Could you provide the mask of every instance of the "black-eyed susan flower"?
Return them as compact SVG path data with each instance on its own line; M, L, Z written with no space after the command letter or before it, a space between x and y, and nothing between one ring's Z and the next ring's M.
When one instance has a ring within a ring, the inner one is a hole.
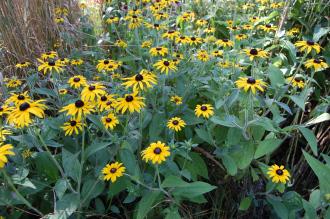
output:
M180 32L173 30L171 30L166 32L161 36L164 38L168 39L173 40L178 37L179 37L180 33Z
M127 16L126 15L125 20L128 20L128 28L131 29L135 29L141 26L143 21L142 17L141 17L137 15L132 15L130 16L131 15Z
M234 44L234 42L228 39L220 39L216 41L215 44L219 46L221 46L225 48L228 47L232 47Z
M123 97L122 98L118 98L115 104L116 110L121 112L123 115L127 110L131 113L136 112L140 112L141 110L145 105L146 104L142 101L146 98L137 96L138 95L137 91L134 92L130 94L127 94Z
M163 20L163 19L167 19L169 17L168 13L162 12L155 12L157 13L153 13L154 18L155 16L156 21Z
M270 179L271 177L272 181L272 182L276 183L280 183L279 182L284 184L288 181L289 181L290 174L286 169L285 170L283 165L279 166L275 164L268 168L268 172L267 173Z
M2 117L9 114L14 108L9 106L5 104L1 104L0 102L0 117Z
M182 103L182 97L175 95L173 96L171 96L170 101L176 104L177 105L181 105Z
M245 34L237 34L239 35L235 35L235 39L238 40L242 40L247 39L247 35Z
M261 58L266 58L268 57L268 53L265 51L261 49L256 48L252 48L250 49L246 49L242 50L244 51L246 55L248 55L251 61L255 59L256 57Z
M223 55L223 51L221 50L216 50L212 51L211 55L214 57L222 57Z
M321 49L321 46L317 43L311 40L306 40L308 41L298 41L294 44L299 50L299 51L303 52L307 52L307 54L311 52L312 50L316 51L317 54L320 53Z
M108 110L108 111L112 109L114 106L115 100L116 102L115 95L113 94L106 94L104 95L99 98L98 98L97 102L97 106L100 112L103 112L104 110Z
M214 107L213 109L212 105L208 104L204 104L200 105L198 104L195 109L195 115L198 117L203 116L204 118L208 118L214 114Z
M268 85L260 79L255 79L252 77L240 77L235 83L238 88L240 89L244 89L245 92L248 92L250 89L254 95L255 94L257 90L264 92L264 87L265 87Z
M165 161L166 161L166 158L170 156L170 148L160 141L159 141L152 143L145 149L141 152L142 158L144 160L147 162L150 161L154 164L160 164Z
M127 88L132 87L133 87L133 90L143 90L147 88L151 88L153 85L157 84L157 77L153 73L146 70L142 70L141 72L131 77L123 78L122 79L122 80L126 81L121 84Z
M110 16L112 17L107 18L105 22L108 24L112 24L120 22L119 21L119 17L114 16Z
M24 62L17 63L15 66L16 68L20 68L20 69L28 67L32 64L31 63L26 61L22 61Z
M59 24L64 23L64 18L61 17L57 17L54 19L55 23Z
M117 179L118 178L122 176L126 169L123 165L122 163L116 162L115 163L109 164L107 164L102 170L103 175L104 173L103 179L106 181L112 180L111 181L113 184Z
M310 59L308 60L304 63L305 67L309 69L310 68L314 68L315 71L323 70L329 67L327 63L323 60L325 59L318 58L314 58L316 59Z
M215 36L211 35L208 36L207 35L204 39L204 42L207 43L213 43L217 41L217 38Z
M150 49L149 52L152 56L166 56L168 53L168 48L164 47L154 47Z
M82 65L84 62L82 59L72 59L70 62L71 65L76 66Z
M206 50L199 50L197 54L197 58L202 61L205 62L209 60L209 55Z
M57 57L58 56L57 53L58 52L52 51L44 53L41 54L41 58L44 60L49 59L53 59Z
M226 20L226 22L228 26L232 26L233 24L233 20Z
M118 40L115 42L115 46L122 48L127 48L128 44L124 41L122 40Z
M243 24L243 29L246 30L252 30L253 28L253 26L249 24L245 24L244 26Z
M184 58L183 55L183 54L176 52L174 53L173 54L173 58L175 58L181 60Z
M180 36L175 38L175 43L180 44L184 44L182 45L187 44L191 41L190 40L189 37L183 36L182 35Z
M260 20L260 18L256 16L252 16L254 17L249 18L249 21L252 23L254 23Z
M68 65L70 62L71 61L67 58L62 58L60 59L59 59L55 62L58 62L63 65Z
M277 26L271 24L268 24L264 25L259 25L259 27L258 28L266 32L270 32L275 31L277 30Z
M208 21L204 19L199 19L196 21L196 25L199 26L204 26L208 24Z
M150 48L151 47L153 42L151 41L153 40L147 40L145 41L141 44L142 49L143 48Z
M8 156L13 156L16 154L12 151L13 147L11 144L8 144L2 145L2 143L0 143L0 169L2 169L8 161L8 160L7 156L10 155Z
M0 142L3 141L7 140L6 139L6 135L7 136L12 134L12 131L9 130L4 128L5 127L1 127L0 130Z
M241 29L240 27L236 26L231 26L227 27L229 30L233 31L237 31Z
M77 120L81 120L83 116L90 114L96 110L92 109L95 107L89 102L85 102L82 100L78 100L73 103L69 104L68 105L63 107L60 111L61 112L67 111L67 115L75 117Z
M300 33L300 28L296 27L294 27L292 28L286 32L286 35L289 36L294 36Z
M6 84L7 87L10 88L15 88L22 85L22 81L18 79L10 79Z
M73 88L77 89L79 88L87 85L87 81L85 77L80 75L78 75L71 77L68 81L69 85Z
M163 73L164 71L167 75L169 72L170 71L176 71L177 69L177 68L174 62L170 60L166 59L162 59L162 60L157 61L153 66L157 69L161 71Z
M81 93L82 100L85 101L94 101L98 98L106 93L105 88L106 87L101 84L97 83L92 83L94 84L90 84L84 87Z
M214 33L216 29L213 27L209 27L205 29L202 31L205 33L211 34L209 33Z
M110 59L106 59L102 60L99 60L97 65L96 67L99 72L104 71L110 71L112 72L118 69L121 65L121 63Z
M58 90L60 91L58 91L60 95L64 95L68 93L68 90L64 88L60 89Z
M150 23L146 22L145 25L147 28L157 30L161 30L165 29L165 26L161 24L155 23Z
M33 101L21 103L20 105L15 106L13 110L9 115L7 119L10 124L14 124L16 127L21 128L25 127L31 124L32 120L31 115L33 115L40 118L44 118L44 111L47 107L43 104L44 100L39 100L37 101L31 102Z
M293 87L304 88L305 84L304 80L300 77L296 77L298 76L294 77L290 77L286 78L286 82L287 84L291 84Z
M48 61L44 61L40 59L37 60L41 63L40 64L38 67L38 71L42 71L45 74L50 73L54 70L58 73L62 72L63 70L64 65L59 62L53 61L54 60Z
M191 45L198 45L203 43L203 39L199 37L191 36L193 37L190 37L188 38L190 46Z
M61 128L64 130L65 134L65 136L74 134L78 135L81 130L82 132L83 126L84 124L79 120L73 119L68 120L70 121L65 122Z
M119 124L119 120L118 119L113 113L109 113L109 114L103 117L102 118L101 120L103 124L106 129L110 129L112 130Z
M186 124L185 121L178 117L174 117L172 118L167 122L167 126L168 128L177 132L182 130L182 128L184 128Z
M233 62L232 64L231 62L227 60L223 60L223 61L217 63L217 65L223 68L228 68L232 66L233 66Z

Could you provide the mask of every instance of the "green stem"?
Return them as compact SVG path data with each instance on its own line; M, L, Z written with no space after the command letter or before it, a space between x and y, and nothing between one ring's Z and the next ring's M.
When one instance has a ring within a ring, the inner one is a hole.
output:
M37 213L42 217L44 216L42 212L41 212L37 209L33 207L29 201L24 198L21 194L16 188L13 183L11 179L7 174L5 171L6 170L1 170L2 173L8 184L15 193L17 196L24 204Z

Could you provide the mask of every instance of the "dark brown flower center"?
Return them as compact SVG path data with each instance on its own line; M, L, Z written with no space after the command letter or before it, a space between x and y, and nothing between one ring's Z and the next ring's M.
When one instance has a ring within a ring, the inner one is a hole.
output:
M221 40L224 42L228 42L230 40L226 39Z
M79 82L81 79L78 77L76 77L72 80L75 82Z
M108 104L108 106L112 104L111 100L110 102L109 100L106 104L107 106Z
M77 122L73 120L71 122L70 120L70 124L73 128L73 126L76 126Z
M296 83L297 82L303 81L299 78L296 78L294 79Z
M106 101L107 99L107 97L106 96L102 96L101 99L101 101Z
M125 98L126 102L132 102L134 98L133 97L132 95L127 95Z
M159 27L159 24L154 24L154 28L155 26L156 28Z
M75 106L78 108L80 108L84 106L84 102L82 100L78 100L75 102Z
M173 120L172 123L174 125L178 125L179 123L179 121L177 120Z
M0 106L0 112L2 112L4 110L2 106Z
M132 18L135 19L138 17L135 15L133 15Z
M161 47L157 47L156 50L159 51L163 49Z
M312 46L316 43L314 41L308 40L307 39L306 43L311 46Z
M26 102L22 103L19 107L20 111L24 111L28 109L29 107L30 109L30 104Z
M50 66L55 66L55 62L53 61L49 61L48 64Z
M159 154L163 151L158 147L157 146L154 150L154 153L158 155Z
M110 171L111 173L115 173L117 170L117 168L111 168Z
M171 64L167 61L165 61L162 63L166 66L169 66Z
M22 66L23 65L27 62L21 62Z
M109 60L105 60L102 62L106 65L109 64Z
M195 37L191 37L191 40L194 41L197 39Z
M256 80L254 78L250 77L247 79L247 83L250 84L255 84L256 82Z
M207 109L207 107L205 106L201 106L201 108L199 108L203 111L206 111Z
M170 30L172 31L168 31L168 34L172 34L176 31Z
M251 55L258 55L258 50L256 49L251 49L250 52Z
M89 90L92 91L93 91L97 88L93 85L91 85L90 87L89 85Z
M269 24L265 25L267 28L271 28L271 26L272 25Z
M313 62L317 64L320 64L322 61L318 59L314 59L314 61Z
M180 39L182 40L186 38L187 37L181 36Z
M276 170L276 174L281 176L282 174L283 176L283 171L281 169L277 169L279 170Z
M144 79L142 75L141 74L137 74L135 77L135 80L138 81L142 81Z
M17 98L19 100L24 100L25 98L25 96L23 95L18 95Z
M106 118L106 122L109 123L113 120L110 118Z

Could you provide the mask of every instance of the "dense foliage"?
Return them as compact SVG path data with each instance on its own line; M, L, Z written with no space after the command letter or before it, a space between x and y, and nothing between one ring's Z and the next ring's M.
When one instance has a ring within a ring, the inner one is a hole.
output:
M3 69L5 76L1 87L0 106L0 218L88 218L239 218L330 218L329 102L329 75L328 66L330 62L329 25L329 2L255 0L251 1L191 1L161 0L119 1L114 0L80 4L80 23L72 26L68 18L71 13L69 5L58 5L49 15L58 34L58 39L49 38L49 47L30 60L28 55L15 60L15 72L5 70L13 68L7 62ZM98 16L96 7L100 8L102 13ZM82 40L77 44L76 35Z

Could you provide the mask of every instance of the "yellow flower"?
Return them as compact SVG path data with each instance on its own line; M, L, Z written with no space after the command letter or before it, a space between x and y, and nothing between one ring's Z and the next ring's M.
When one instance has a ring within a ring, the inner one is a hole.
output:
M148 41L144 41L141 45L142 48L150 48L152 44L152 40L146 40Z
M127 16L126 15L125 20L128 20L128 28L131 29L135 29L141 26L142 24L143 19L137 15L135 15L129 16L131 15Z
M87 81L85 77L80 75L78 75L71 77L68 81L69 85L73 88L77 89L83 86L86 86L87 85Z
M15 106L13 110L9 115L7 119L10 124L13 124L19 128L25 127L30 125L32 123L31 114L36 116L40 118L44 118L44 111L47 107L43 104L41 102L45 101L43 100L39 100L34 102L31 101L22 103L22 104Z
M298 27L294 27L292 28L288 31L287 31L286 35L288 36L292 36L296 35L300 33L300 29Z
M83 64L84 61L81 59L75 59L71 60L71 65L78 66L82 64Z
M77 120L81 120L83 115L84 116L85 116L95 111L93 108L93 105L89 102L85 102L81 100L77 100L77 101L66 106L62 108L59 112L62 112L67 111L67 115L74 116Z
M64 65L59 62L51 61L44 61L40 59L37 60L41 63L38 67L38 71L42 71L45 75L48 72L52 72L54 70L58 73L62 72L63 70Z
M99 60L97 65L96 67L99 72L104 71L111 71L111 72L116 70L117 69L121 66L121 62L117 62L113 60L108 60L104 59L106 60Z
M228 68L234 65L231 63L231 62L223 60L223 61L218 63L218 67L219 66L223 68Z
M252 77L240 77L235 83L238 88L240 89L244 89L245 93L246 92L249 90L251 90L253 94L255 94L257 90L264 92L264 87L265 87L268 85L260 79L257 79L257 80Z
M204 26L208 24L208 21L203 19L200 19L196 21L196 25L199 26Z
M23 61L25 62L21 62L15 65L16 68L22 68L20 69L25 68L31 65L31 63L29 62Z
M173 52L173 57L177 59L182 60L184 58L183 55L183 54L175 52L174 54Z
M81 93L82 100L85 101L94 101L98 98L106 93L105 88L104 86L98 83L95 83L88 85L84 87Z
M235 39L240 40L247 39L247 35L245 34L239 34L235 36Z
M310 68L314 68L315 71L323 70L329 67L327 63L322 59L317 59L318 58L314 59L310 59L308 60L304 63L305 67L309 69Z
M168 31L162 35L163 38L167 38L168 39L173 40L178 37L179 37L180 33L180 32L172 30Z
M221 46L225 48L226 47L232 47L234 44L234 42L230 40L226 39L219 39L221 40L217 40L215 43L216 45Z
M161 71L163 73L164 71L167 75L169 72L170 71L176 71L177 69L177 68L174 62L170 60L164 59L157 61L153 66L157 69Z
M189 37L184 36L180 36L175 38L175 43L180 44L181 43L182 44L186 44L190 43Z
M243 25L243 29L246 30L252 30L253 28L254 27L248 24L244 24L246 25Z
M157 21L168 18L170 16L166 13L162 12L155 12L157 13L153 13L153 15Z
M64 18L60 17L56 17L58 18L55 18L54 22L55 20L55 23L59 24L64 23Z
M230 29L228 30L235 31L240 30L240 27L236 26L230 26L226 28Z
M48 52L44 53L41 55L41 57L43 60L49 59L53 59L57 57L57 52L53 51Z
M191 45L197 45L203 43L203 39L199 37L195 37L193 36L189 38L188 38L190 46Z
M140 73L135 75L131 77L124 78L121 80L127 81L121 84L127 88L132 87L133 87L133 91L134 90L138 89L143 90L146 88L150 88L157 83L156 74L155 76L152 72L148 72L147 70L142 70Z
M258 57L261 58L267 58L268 54L267 52L261 49L251 48L253 49L246 49L242 50L244 51L246 55L248 55L251 61L255 59L254 58Z
M32 156L33 155L33 151L32 153L29 149L25 149L22 153L22 157L25 159L26 159Z
M58 62L63 65L68 65L70 62L71 61L67 58L62 58L60 59L59 59L55 62Z
M165 47L154 47L150 49L149 52L152 56L160 56L158 55L162 56L166 56L168 53L168 49Z
M69 121L64 123L65 124L61 127L65 132L65 136L74 134L74 132L77 136L78 135L80 130L81 132L83 128L83 124L80 120L70 119Z
M98 107L100 112L103 112L105 110L111 110L114 106L114 104L116 100L114 97L116 96L112 94L106 94L104 95L99 98L98 97L97 103L97 107Z
M110 113L106 116L102 117L102 122L105 127L105 128L113 130L118 123L119 125L119 120L117 118L113 113Z
M10 155L8 156L13 156L16 154L12 151L13 147L11 144L8 144L2 145L2 143L0 143L0 169L3 168L8 161L8 160L7 156Z
M68 90L66 89L59 89L59 93L60 95L64 95L67 94Z
M195 115L198 117L203 116L204 118L208 118L214 114L214 107L213 109L212 105L208 104L203 104L201 105L197 105L195 109Z
M0 142L3 141L7 140L6 139L6 136L9 135L13 134L12 133L10 130L6 129L5 130L2 126L0 129Z
M272 24L268 24L264 25L260 25L259 28L260 29L266 32L276 31L277 30L277 26L271 25Z
M15 108L11 107L10 107L6 105L1 105L1 102L0 105L0 115L1 117L5 115L7 115Z
M288 77L286 80L287 84L291 84L293 87L304 88L305 85L304 80L298 77Z
M22 85L22 81L18 79L11 79L7 82L9 83L6 83L6 86L10 88L15 88L21 85Z
M161 24L155 23L151 24L153 23L147 23L146 21L145 26L150 29L160 30L165 29L165 26Z
M254 23L260 20L260 18L256 16L251 17L249 20L251 23Z
M80 3L79 6L79 8L84 9L88 8L86 7L88 6L84 3Z
M145 105L144 101L143 103L144 98L142 97L137 96L138 93L136 91L130 94L126 94L123 98L118 98L115 104L116 110L121 112L123 115L128 109L130 113L136 112L140 112L141 108L143 108Z
M170 148L160 141L156 141L158 142L152 143L149 146L141 152L142 158L144 160L147 162L150 161L154 164L160 164L166 160L166 158L170 156Z
M121 48L127 48L127 46L128 46L126 42L122 40L117 40L115 44L115 46L117 46Z
M211 56L218 57L222 57L223 55L223 51L221 50L214 50L211 54L213 55Z
M168 128L177 132L182 130L183 126L184 128L186 124L185 121L178 117L174 117L172 118L168 121L167 126Z
M108 24L118 23L119 22L119 18L118 17L114 17L112 16L108 18L107 18L105 22Z
M182 97L175 95L171 97L170 100L172 102L176 104L177 105L181 105L182 103Z
M205 29L202 31L205 33L214 33L216 29L213 27L209 27Z
M284 184L288 181L289 181L290 174L286 169L285 170L283 165L279 166L275 164L268 168L268 172L267 173L270 179L271 177L272 181L272 182L277 183L284 183Z
M209 56L207 52L204 50L200 50L199 52L198 50L197 57L198 59L204 62L208 61L209 60Z
M320 53L321 49L320 45L317 43L313 41L309 40L305 41L297 41L294 45L300 50L298 51L310 53L313 50L315 50L317 54Z
M116 162L115 163L109 164L106 165L102 170L102 172L104 175L103 179L106 181L112 180L111 181L113 184L117 179L118 178L122 176L126 169L123 165L122 163Z

